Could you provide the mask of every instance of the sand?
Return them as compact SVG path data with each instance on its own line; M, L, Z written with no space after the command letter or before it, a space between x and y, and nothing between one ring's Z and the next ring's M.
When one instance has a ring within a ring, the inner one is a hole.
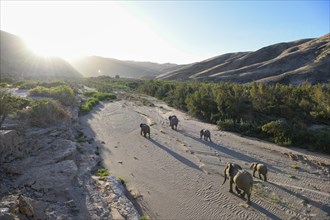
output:
M330 205L330 197L329 170L330 160L329 156L305 151L293 148L284 148L271 143L241 136L233 133L219 131L215 125L204 123L168 106L161 101L148 97L141 98L148 99L154 106L143 105L140 98L123 99L110 103L103 103L86 116L82 117L81 121L85 128L85 132L95 139L101 146L101 154L104 166L114 175L124 179L128 189L135 198L144 213L154 219L291 219L329 219ZM245 204L246 200L229 191L229 180L222 186L224 165L228 162L233 162L252 172L249 168L250 162L262 162L268 166L268 182L264 182L258 178L254 178L254 188L251 198L252 203L249 207ZM151 140L140 135L140 123L148 123L151 127ZM170 129L168 119L169 115L176 115L179 119L178 131ZM202 128L211 130L212 143L199 138L199 132Z

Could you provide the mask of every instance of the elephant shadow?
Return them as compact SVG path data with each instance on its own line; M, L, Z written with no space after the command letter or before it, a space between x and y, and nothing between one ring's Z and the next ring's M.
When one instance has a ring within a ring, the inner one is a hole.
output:
M255 162L260 163L264 163L264 162L250 156L244 154L240 152L227 148L217 144L213 141L214 142L209 142L199 138L200 137L196 137L189 134L183 133L183 135L192 139L196 141L202 143L200 144L206 145L211 148L212 148L217 151L228 155L237 159L240 160L250 163ZM271 164L266 164L268 168L275 171L276 172L282 172L281 170L277 168L270 165Z
M272 182L267 182L270 184L286 192L287 193L292 195L302 200L303 201L308 201L308 205L309 204L327 213L330 213L330 206L325 204L321 204L320 202L317 202L313 200L310 198L304 196L298 193L292 191L283 186L277 184Z
M262 213L268 217L273 220L281 220L281 218L280 218L271 212L267 210L251 200L251 202L250 207L253 208L258 211ZM243 200L245 199L241 197L241 196L236 193L232 193L232 195L236 196L236 197L241 199Z
M149 139L151 143L152 143L156 146L163 150L169 154L182 163L194 169L196 169L200 171L204 171L201 168L191 161L177 153L171 150L165 146L161 144L153 139Z

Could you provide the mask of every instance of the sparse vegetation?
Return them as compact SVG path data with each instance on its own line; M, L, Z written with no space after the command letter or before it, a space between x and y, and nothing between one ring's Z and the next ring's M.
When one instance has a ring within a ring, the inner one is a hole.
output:
M30 125L38 127L48 127L49 125L53 125L63 121L67 121L71 118L70 113L67 112L57 101L51 100L36 100L31 102L31 107L26 109L24 109L19 112L19 116L29 122Z
M280 204L281 202L279 197L273 192L272 192L269 197L271 200L273 202L277 204Z
M304 204L308 204L309 202L309 200L305 199L301 202Z
M297 170L299 169L299 166L297 164L293 164L292 166L291 164L291 168Z
M29 90L29 94L32 96L38 96L52 98L59 101L60 102L64 105L68 106L73 104L75 99L75 95L73 89L67 85L59 85L61 86L51 87L49 88L41 86L38 86L34 88Z
M122 177L118 177L118 179L121 183L121 184L125 185L125 181Z
M263 196L267 195L266 194L266 193L263 189L258 187L254 185L253 188L253 192L258 195Z
M80 107L80 114L86 114L91 111L93 107L97 105L101 101L107 100L111 100L116 99L116 97L115 95L111 93L107 93L92 91L88 91L83 94L89 97L85 103Z
M100 181L101 180L105 180L106 177L110 175L109 171L108 170L104 168L101 168L97 170L96 175L99 176Z
M1 127L4 121L8 116L10 114L16 113L16 112L29 105L31 101L27 99L23 99L17 96L12 96L7 89L0 89L0 106L1 104L0 111L0 127Z
M297 177L293 175L289 175L288 177L292 179L297 179Z
M150 218L148 216L144 215L140 217L140 220L150 220Z

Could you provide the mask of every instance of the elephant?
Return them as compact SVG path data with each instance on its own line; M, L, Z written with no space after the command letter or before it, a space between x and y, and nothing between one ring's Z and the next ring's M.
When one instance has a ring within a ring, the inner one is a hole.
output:
M179 121L177 117L178 116L173 115L168 117L170 118L169 119L171 128L177 130L178 123Z
M141 132L141 136L143 134L145 138L147 133L148 135L150 140L150 128L147 124L143 123L140 124Z
M227 164L224 171L224 181L222 185L226 182L227 176L228 174L230 181L230 187L229 192L233 192L232 188L232 184L235 183L235 188L237 192L240 196L244 198L245 194L247 194L247 205L251 203L250 199L252 191L253 183L253 178L251 174L247 171L242 169L239 165L231 163L227 163ZM241 190L243 190L242 194Z
M255 172L258 171L259 176L260 180L261 178L262 180L261 175L263 176L263 179L266 183L267 181L267 174L268 170L266 166L267 165L261 164L263 163L259 163L253 162L255 163L251 163L250 169L253 169L253 177L255 177Z
M200 138L202 139L204 135L204 140L207 141L209 139L210 142L212 142L211 138L211 134L209 130L205 129L202 129L200 132Z

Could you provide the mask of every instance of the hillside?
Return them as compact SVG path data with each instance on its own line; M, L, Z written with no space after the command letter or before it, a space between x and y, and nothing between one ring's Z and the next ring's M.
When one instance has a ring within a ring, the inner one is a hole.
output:
M76 60L71 61L71 65L79 71L86 77L93 77L97 76L104 75L115 77L117 75L121 77L136 78L154 78L160 74L171 71L175 70L181 67L180 65L172 64L171 63L161 64L149 62L124 61L111 58L107 58L96 56L86 56Z
M306 81L313 83L322 83L327 82L330 78L330 34L314 39L306 39L285 43L276 44L265 47L253 52L246 52L230 53L211 58L200 62L188 65L180 69L161 74L156 78L161 79L185 81L197 80L198 81L228 81L240 83L248 83L253 81L272 84L277 83L288 84L292 84L296 85Z
M1 31L1 80L3 81L7 79L9 80L38 79L49 80L56 79L67 79L78 78L82 77L80 73L72 67L69 63L62 59L57 57L51 57L47 58L38 56L28 49L22 40L18 37L7 32Z

